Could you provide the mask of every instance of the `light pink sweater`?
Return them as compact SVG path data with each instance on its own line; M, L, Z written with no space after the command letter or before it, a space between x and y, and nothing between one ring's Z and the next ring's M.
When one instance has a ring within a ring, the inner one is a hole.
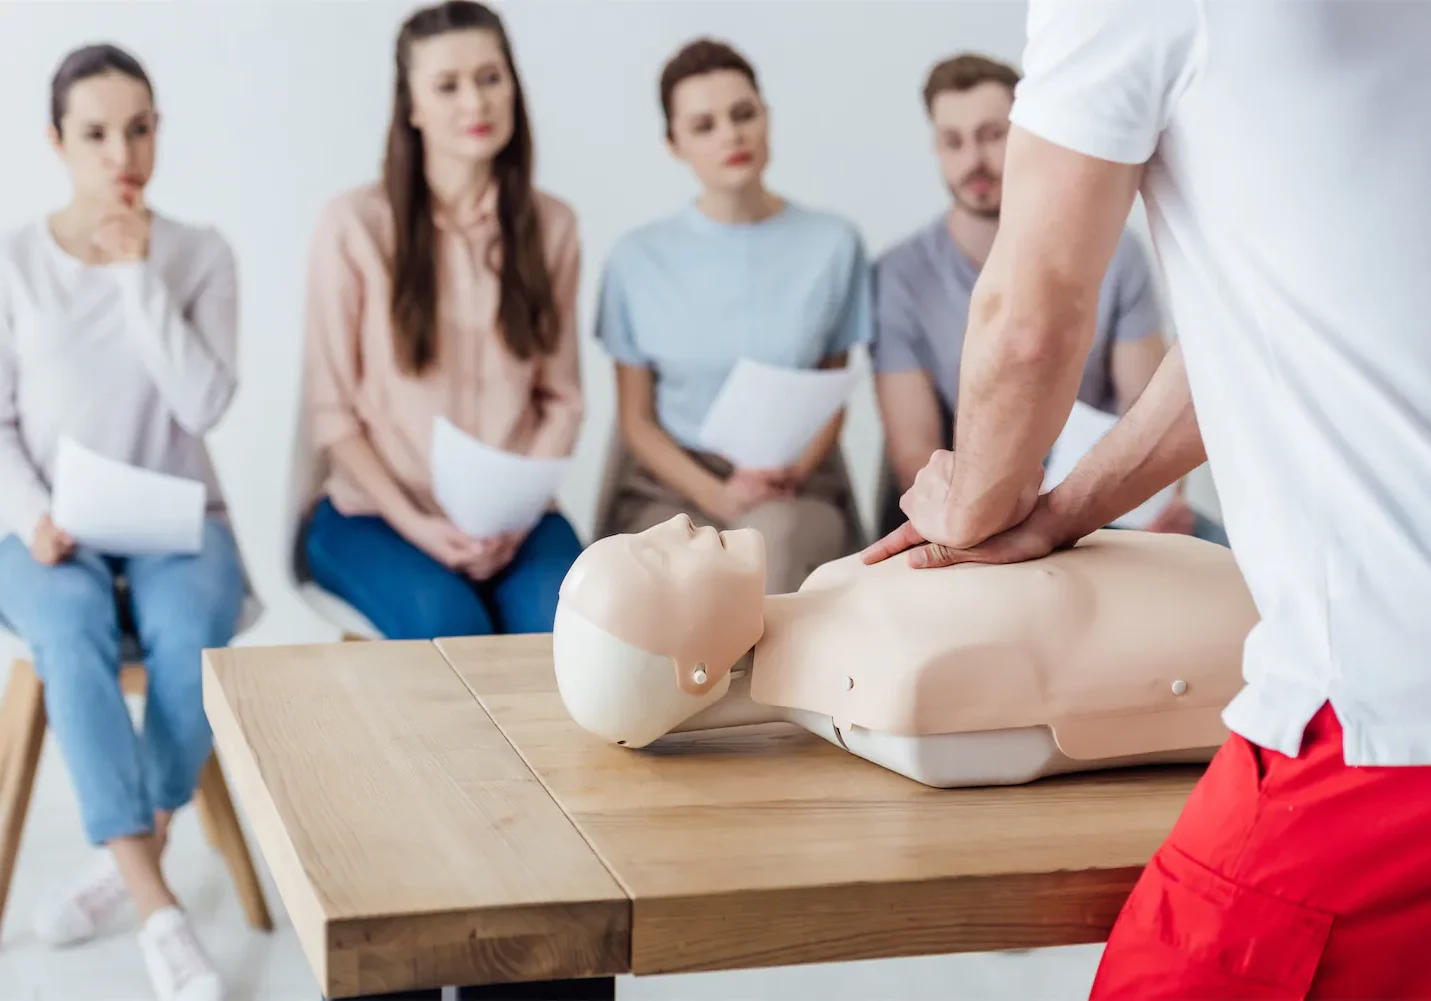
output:
M576 442L582 415L575 302L579 276L579 245L575 214L563 203L540 192L536 198L560 324L560 344L555 354L519 361L505 346L497 326L499 280L489 263L489 249L499 236L494 187L472 219L460 222L437 218L438 318L437 362L417 379L400 371L394 354L390 309L393 226L391 210L380 185L369 185L338 196L321 211L310 252L306 342L306 402L313 441L320 453L353 434L363 434L420 510L435 512L430 464L433 425L438 414L491 447L545 458L568 455ZM331 470L324 488L338 511L349 515L379 513L369 494L337 468Z

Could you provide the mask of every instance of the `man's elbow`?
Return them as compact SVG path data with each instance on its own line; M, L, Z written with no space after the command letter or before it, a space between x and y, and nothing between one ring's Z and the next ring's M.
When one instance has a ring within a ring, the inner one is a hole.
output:
M985 290L971 305L971 332L983 330L988 351L1003 365L1016 370L1041 371L1065 366L1087 354L1096 321L1097 296L1088 297L1081 289L1052 287L1038 293L1014 297L1000 289Z

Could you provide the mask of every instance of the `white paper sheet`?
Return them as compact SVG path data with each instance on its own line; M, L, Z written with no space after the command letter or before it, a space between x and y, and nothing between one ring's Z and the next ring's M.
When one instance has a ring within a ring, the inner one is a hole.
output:
M61 438L56 455L51 516L55 524L82 546L110 555L193 554L201 548L206 501L206 486L201 482L135 467L95 453L67 437Z
M802 454L823 427L846 402L860 375L854 368L815 370L786 369L743 358L738 362L722 386L699 431L703 446L723 456L740 468L773 469L791 466Z
M1080 401L1075 401L1070 417L1050 453L1042 488L1047 493L1070 474L1079 461L1117 423L1118 417L1103 412ZM1132 529L1143 529L1170 504L1176 494L1176 485L1170 485L1135 509L1113 522L1116 527Z
M495 449L466 434L442 416L434 424L431 460L435 499L456 526L474 538L485 538L506 532L530 530L545 513L568 467L569 459L537 459Z

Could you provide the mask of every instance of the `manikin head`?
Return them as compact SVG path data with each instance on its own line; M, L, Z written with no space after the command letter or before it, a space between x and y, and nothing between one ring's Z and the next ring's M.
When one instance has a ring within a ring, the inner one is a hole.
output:
M583 728L610 741L632 747L643 747L727 694L730 670L759 640L763 632L765 557L763 538L753 529L718 532L711 528L696 528L687 516L680 515L643 532L607 537L585 549L563 581L554 626L554 660L559 692L571 716Z
M932 69L922 94L934 133L934 144L944 182L956 200L956 209L983 218L997 219L1001 208L1005 147L1018 72L1012 67L975 54L964 54L941 62Z

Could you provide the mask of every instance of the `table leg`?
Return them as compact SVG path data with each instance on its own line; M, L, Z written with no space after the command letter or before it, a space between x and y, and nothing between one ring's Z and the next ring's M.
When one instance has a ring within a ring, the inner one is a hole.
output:
M488 985L458 988L455 995L461 1001L615 1001L615 979L611 977L599 978ZM454 995L451 989L433 988L433 989L365 996L353 1001L449 1001Z

